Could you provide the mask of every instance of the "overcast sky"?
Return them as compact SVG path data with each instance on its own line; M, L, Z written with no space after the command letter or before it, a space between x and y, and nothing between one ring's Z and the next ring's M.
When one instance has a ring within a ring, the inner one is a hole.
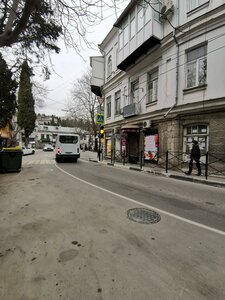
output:
M94 50L87 49L82 52L83 59L72 49L67 50L62 45L60 54L53 54L51 57L52 62L54 67L55 73L52 72L50 79L44 82L44 85L50 90L45 100L44 108L40 109L36 109L36 113L43 113L49 115L64 116L66 113L62 110L67 108L67 104L69 100L71 91L73 85L76 81L76 78L80 77L86 72L88 67L90 67L89 60L90 62L90 56L101 55L97 48ZM101 43L112 27L117 18L115 12L114 8L105 12L104 19L101 24L91 29L93 32L88 35L88 40L95 43L96 45ZM120 3L120 9L118 12L118 17L123 10L129 2L129 0L121 0ZM37 77L35 80L40 81Z

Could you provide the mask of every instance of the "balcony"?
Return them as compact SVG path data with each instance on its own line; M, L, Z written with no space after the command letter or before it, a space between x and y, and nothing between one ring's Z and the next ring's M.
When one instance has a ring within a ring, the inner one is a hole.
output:
M154 15L154 11L149 6L149 11L145 14L142 7L136 3L138 1L130 1L130 3L113 26L119 28L119 41L118 62L117 66L119 70L125 71L131 66L135 64L138 59L142 56L146 54L154 47L160 45L160 42L163 36L163 28L161 23L155 19ZM129 33L128 28L134 28L131 36L127 37ZM131 27L132 26L131 22L137 26ZM137 6L137 9L135 10L134 6Z
M104 83L104 57L100 56L92 56L94 57L90 57L90 65L92 69L91 86L91 91L97 96L101 97L102 95L101 91L101 87Z
M123 117L126 118L134 116L139 114L140 110L140 105L137 103L134 103L127 105L123 107Z

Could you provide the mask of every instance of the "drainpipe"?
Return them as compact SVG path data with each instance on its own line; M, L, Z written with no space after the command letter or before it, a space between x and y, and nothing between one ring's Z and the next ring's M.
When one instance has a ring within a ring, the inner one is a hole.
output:
M176 50L177 48L176 55L176 85L175 100L175 104L172 105L168 111L164 114L164 118L168 117L167 116L173 109L177 104L178 102L179 84L179 61L180 51L179 46L180 46L177 40L176 35L176 29L174 29L173 34L173 38L176 44ZM181 1L178 1L178 5L177 10L178 14L177 15L177 26L178 28L180 24L179 7L179 2Z

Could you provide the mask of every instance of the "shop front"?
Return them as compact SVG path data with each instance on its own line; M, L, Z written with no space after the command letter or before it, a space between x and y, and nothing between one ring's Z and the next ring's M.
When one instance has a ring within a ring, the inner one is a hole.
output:
M126 159L127 163L133 163L135 164L139 162L140 152L139 153L140 137L140 128L138 125L132 124L127 124L121 127L121 156Z

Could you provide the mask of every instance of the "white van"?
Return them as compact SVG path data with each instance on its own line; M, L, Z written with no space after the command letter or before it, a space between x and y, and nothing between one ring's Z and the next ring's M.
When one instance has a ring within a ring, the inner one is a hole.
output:
M79 135L75 134L58 134L55 147L56 155L56 161L59 162L66 159L70 159L76 162L77 162L77 159L80 158L80 139Z

